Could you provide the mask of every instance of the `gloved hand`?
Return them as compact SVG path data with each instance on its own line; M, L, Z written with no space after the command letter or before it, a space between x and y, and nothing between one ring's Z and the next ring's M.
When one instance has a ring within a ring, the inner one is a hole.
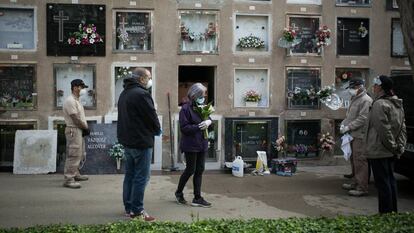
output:
M340 128L340 132L341 134L345 134L346 133L350 130L348 126L341 125Z
M212 123L212 121L210 120L206 120L204 121L203 121L197 126L201 129L199 130L204 130L208 128Z
M89 128L87 129L82 129L82 137L89 136L90 135L90 131Z

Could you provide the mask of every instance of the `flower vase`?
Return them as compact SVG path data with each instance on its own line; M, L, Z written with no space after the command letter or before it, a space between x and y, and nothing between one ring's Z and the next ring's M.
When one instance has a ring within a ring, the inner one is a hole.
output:
M187 50L186 47L186 41L184 40L182 40L182 51L186 51Z
M117 171L118 170L122 169L121 168L121 158L116 158Z
M258 102L248 101L246 101L245 104L246 107L258 107Z
M143 50L145 51L148 50L148 40L144 40Z
M203 40L201 41L203 41L202 44L202 51L209 51L207 47L207 40L205 39Z
M209 51L214 51L215 50L214 47L214 39L209 39Z
M118 47L119 50L124 50L124 43L120 41Z

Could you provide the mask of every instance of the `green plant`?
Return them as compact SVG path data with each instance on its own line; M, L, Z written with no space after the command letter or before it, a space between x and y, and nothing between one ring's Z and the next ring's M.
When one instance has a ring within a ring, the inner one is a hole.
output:
M265 46L265 42L258 37L254 36L251 34L248 36L239 38L237 46L241 48L264 48Z

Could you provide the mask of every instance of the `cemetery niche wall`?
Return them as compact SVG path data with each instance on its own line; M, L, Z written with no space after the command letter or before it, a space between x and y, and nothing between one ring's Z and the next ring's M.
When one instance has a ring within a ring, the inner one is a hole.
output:
M391 46L392 50L391 51L391 56L396 57L405 57L407 56L407 52L404 44L404 40L402 31L401 26L401 20L398 18L392 18L391 22L392 26Z
M286 3L291 4L310 4L321 5L321 0L286 0Z
M114 21L115 25L114 38L114 50L121 52L147 52L152 50L152 43L153 39L152 30L152 12L150 11L117 10L114 13L115 20Z
M234 37L235 51L246 52L264 52L269 51L269 17L261 15L236 15L235 22Z
M371 6L371 0L336 0L336 5L341 6Z
M236 156L242 156L243 160L249 162L255 162L257 157L256 151L267 151L267 159L270 160L277 157L276 151L272 149L271 142L275 142L278 132L278 117L227 117L225 120L225 161L232 162Z
M71 94L71 81L75 79L82 79L88 87L86 90L88 94L80 96L79 100L85 109L96 109L96 87L95 83L96 77L96 69L95 65L91 64L54 64L54 71L55 93L55 106L57 109L61 109L63 105L64 99Z
M105 5L75 4L53 4L49 3L46 5L47 19L47 56L105 56L105 43L106 39L105 35L105 24L106 20L105 15L106 10Z
M0 64L0 110L32 110L36 109L37 100L36 85L36 80L35 78L36 70L34 65L24 65Z
M233 92L234 100L234 107L269 107L269 90L268 69L236 69L234 79L234 88Z
M369 56L369 40L370 34L369 19L357 18L337 18L337 51L338 55Z
M321 51L317 45L316 33L319 28L320 22L320 16L288 16L289 27L293 28L297 33L297 39L301 41L301 42L293 47L294 48L289 49L290 54L297 55L317 55L321 53Z
M302 158L309 158L318 156L319 153L318 148L318 144L319 136L321 128L320 121L316 120L286 120L287 139L287 143L288 147L287 151L287 155L291 157Z
M0 7L0 50L32 50L36 49L36 42L35 37L36 27L35 10L28 8L12 8Z
M180 45L180 53L218 53L218 38L219 34L218 25L218 11L197 11L192 10L188 11L179 11L180 25L180 37L179 41Z
M317 93L320 89L320 82L321 84L320 75L320 68L307 68L293 67L289 67L286 72L287 82L287 101L288 109L317 109L320 107L318 98L317 97Z

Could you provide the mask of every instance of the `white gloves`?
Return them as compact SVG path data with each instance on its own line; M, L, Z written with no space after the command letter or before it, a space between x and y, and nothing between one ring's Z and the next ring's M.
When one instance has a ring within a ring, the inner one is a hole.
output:
M346 133L350 130L348 126L341 125L340 128L340 132L341 134L345 134Z
M199 130L204 130L208 128L212 123L212 121L210 120L206 120L204 121L203 121L197 126L201 129Z

